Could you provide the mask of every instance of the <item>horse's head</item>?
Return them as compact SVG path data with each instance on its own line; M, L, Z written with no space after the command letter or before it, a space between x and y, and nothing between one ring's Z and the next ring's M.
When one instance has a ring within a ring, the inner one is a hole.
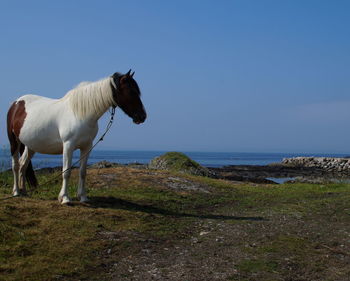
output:
M132 118L134 123L139 124L144 122L147 115L143 105L140 97L141 93L137 83L133 78L134 72L132 74L130 69L126 74L122 74L116 73L112 75L113 83L114 81L115 91L113 91L113 97L116 105L120 107L130 118Z

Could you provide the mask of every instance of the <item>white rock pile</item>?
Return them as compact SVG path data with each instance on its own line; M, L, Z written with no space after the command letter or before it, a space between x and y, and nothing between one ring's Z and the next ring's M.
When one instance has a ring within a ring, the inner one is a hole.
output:
M292 158L284 158L282 162L283 165L302 167L317 168L322 169L328 172L339 173L349 173L350 175L350 158L342 158L322 157L296 157Z

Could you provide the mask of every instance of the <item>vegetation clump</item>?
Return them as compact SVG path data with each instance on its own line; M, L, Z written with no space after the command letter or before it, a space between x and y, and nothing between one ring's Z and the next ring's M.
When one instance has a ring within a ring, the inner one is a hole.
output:
M153 159L149 164L149 169L155 169L166 170L200 176L215 177L215 174L188 157L188 156L183 153L177 152L169 152Z

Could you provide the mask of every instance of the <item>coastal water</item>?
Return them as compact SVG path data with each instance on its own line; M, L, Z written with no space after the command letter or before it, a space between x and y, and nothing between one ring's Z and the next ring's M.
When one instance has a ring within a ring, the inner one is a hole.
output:
M188 156L202 165L208 167L220 167L228 165L265 165L267 164L281 162L283 158L301 156L313 156L336 157L345 157L349 154L332 154L282 153L262 153L234 152L183 152ZM89 157L89 165L103 160L124 164L136 163L147 164L152 159L165 153L164 151L128 151L106 150L94 150ZM34 168L52 167L61 166L62 164L62 155L53 155L35 154L33 161ZM5 170L11 168L11 158L8 150L0 149L0 170ZM75 151L73 162L77 161L79 158L79 153Z

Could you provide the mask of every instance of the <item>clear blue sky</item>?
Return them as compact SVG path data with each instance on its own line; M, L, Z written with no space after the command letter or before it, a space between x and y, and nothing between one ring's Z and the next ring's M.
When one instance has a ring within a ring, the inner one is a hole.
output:
M185 1L0 1L0 75L1 103L0 108L1 130L0 145L7 144L5 125L8 105L19 96L30 93L56 98L63 96L68 90L80 82L97 80L118 71L125 72L130 68L136 71L135 77L141 89L145 106L149 117L145 124L137 126L120 111L111 132L99 148L110 148L124 150L155 150L265 152L335 152L350 153L350 1L289 0ZM101 130L107 121L105 116L100 124Z

